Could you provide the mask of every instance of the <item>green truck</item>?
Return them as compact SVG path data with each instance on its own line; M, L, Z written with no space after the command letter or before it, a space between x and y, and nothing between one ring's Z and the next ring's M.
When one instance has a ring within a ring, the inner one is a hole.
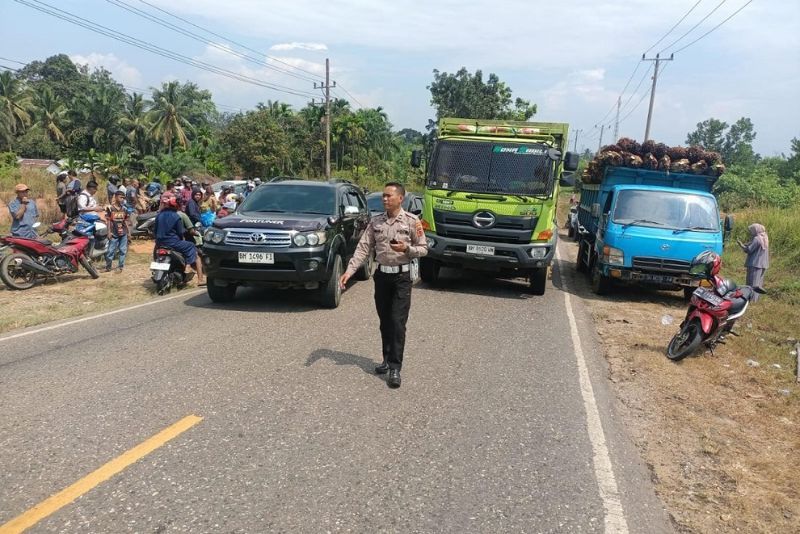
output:
M540 296L545 292L548 267L555 253L557 235L556 206L562 172L577 169L578 155L566 151L569 125L562 123L550 123L444 118L439 121L438 136L427 164L422 223L429 243L429 252L419 265L422 281L435 285L442 266L493 272L500 276L524 276L528 278L531 292ZM421 166L421 154L412 153L412 165Z

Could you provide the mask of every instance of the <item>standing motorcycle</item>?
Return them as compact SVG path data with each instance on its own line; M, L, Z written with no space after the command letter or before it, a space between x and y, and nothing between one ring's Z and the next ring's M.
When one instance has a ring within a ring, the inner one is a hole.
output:
M0 245L8 247L9 252L0 262L0 279L11 290L24 290L33 287L37 279L47 279L77 272L79 266L83 267L94 280L100 277L92 262L91 247L91 238L89 234L80 232L77 227L71 234L68 230L71 220L65 219L53 225L50 229L62 235L62 242L55 246L49 240L24 238L11 236L0 237ZM90 232L96 232L93 224Z
M733 334L732 329L736 321L744 315L755 293L764 293L763 289L737 285L734 281L717 276L721 267L721 258L715 252L707 251L695 257L691 263L690 274L706 281L709 287L700 286L691 294L690 304L685 317L680 326L680 330L671 340L667 349L667 357L674 361L678 361L693 353L703 344L712 352L717 345L723 343L727 334Z
M151 273L151 278L156 286L156 290L159 295L163 295L169 293L173 287L180 289L185 288L195 275L194 271L189 270L184 256L179 252L168 247L158 246L154 249L153 260L150 265ZM187 238L193 235L199 235L198 231L201 225L198 222L194 229L187 232ZM202 242L197 242L198 254L201 254Z

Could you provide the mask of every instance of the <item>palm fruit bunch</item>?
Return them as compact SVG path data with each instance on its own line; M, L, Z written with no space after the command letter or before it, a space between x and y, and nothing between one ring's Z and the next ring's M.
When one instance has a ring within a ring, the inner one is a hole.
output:
M631 138L620 138L616 143L604 146L599 151L585 169L582 176L584 183L601 183L606 168L612 166L620 166L665 172L688 173L705 176L718 177L725 171L725 167L722 163L720 153L709 151L700 146L685 147L681 146L670 147L665 144L649 140L641 144Z

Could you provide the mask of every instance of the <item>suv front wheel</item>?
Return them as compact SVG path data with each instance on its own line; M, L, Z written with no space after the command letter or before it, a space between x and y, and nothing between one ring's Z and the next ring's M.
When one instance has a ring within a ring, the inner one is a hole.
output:
M207 292L211 300L215 303L227 303L234 300L237 288L236 284L230 284L223 286L218 286L213 278L207 278Z
M321 289L321 301L322 305L328 308L337 308L340 302L342 292L339 284L339 280L342 274L342 257L337 253L333 260L333 264L331 277L329 279Z

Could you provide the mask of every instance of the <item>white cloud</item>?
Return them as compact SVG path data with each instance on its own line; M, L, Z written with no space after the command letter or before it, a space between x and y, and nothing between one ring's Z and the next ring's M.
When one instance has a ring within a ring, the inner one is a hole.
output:
M325 51L329 49L325 44L319 43L292 42L290 43L283 43L274 45L270 47L270 50L279 51L301 50L314 51Z
M87 65L91 70L101 66L111 72L115 80L127 86L139 86L142 81L142 76L140 71L112 53L105 54L96 52L93 52L87 55L74 54L69 57L76 64Z

